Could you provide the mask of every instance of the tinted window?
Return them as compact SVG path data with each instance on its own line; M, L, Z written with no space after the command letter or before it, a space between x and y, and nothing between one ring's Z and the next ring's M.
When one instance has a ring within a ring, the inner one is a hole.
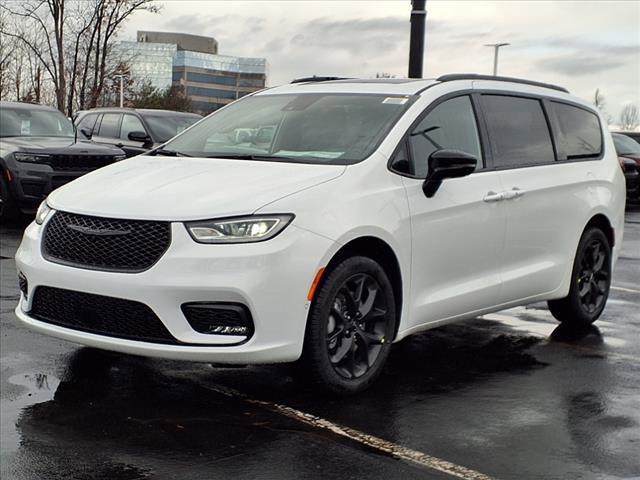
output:
M479 169L482 165L480 143L473 109L470 98L466 96L461 96L443 102L435 107L415 128L410 135L410 141L412 153L411 173L420 177L426 177L429 156L436 150L445 149L456 149L475 156L479 161Z
M88 114L83 117L80 120L77 125L78 130L84 128L92 132L95 126L96 121L98 117L98 114Z
M636 155L640 156L640 144L635 141L630 137L621 134L613 133L612 136L614 143L617 155L621 156L624 155Z
M104 114L100 125L99 136L103 137L112 138L119 138L119 126L121 114Z
M124 114L122 122L120 139L128 140L129 133L134 132L142 132L147 133L142 123L136 116L128 114Z
M371 94L297 93L293 94L260 94L246 97L231 104L211 115L167 143L165 148L200 157L245 158L249 156L259 156L261 160L272 158L276 161L285 160L298 163L337 164L351 164L365 159L373 152L388 130L404 112L409 104L410 97ZM277 126L277 132L269 137L258 133ZM144 116L147 123L155 132L151 117Z
M177 113L172 115L163 115L143 114L143 117L150 128L156 142L162 143L167 141L188 128L203 117L194 114L184 115Z
M595 114L580 108L565 104L556 102L552 102L558 122L558 147L561 159L592 158L600 156L602 145L602 140L599 120Z
M535 99L492 95L483 95L483 106L493 148L495 167L513 167L549 163L554 162L554 153L548 125L543 112L541 102Z

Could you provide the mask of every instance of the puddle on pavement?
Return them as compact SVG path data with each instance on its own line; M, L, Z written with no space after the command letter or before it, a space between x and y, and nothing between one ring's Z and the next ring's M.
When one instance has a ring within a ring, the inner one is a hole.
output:
M23 387L23 391L13 398L9 400L2 399L1 405L2 415L1 421L3 436L3 453L10 453L16 451L20 442L20 436L16 428L16 422L22 410L31 405L51 400L54 396L56 390L60 383L59 379L51 375L43 373L22 373L11 376L8 380L8 383L14 386Z

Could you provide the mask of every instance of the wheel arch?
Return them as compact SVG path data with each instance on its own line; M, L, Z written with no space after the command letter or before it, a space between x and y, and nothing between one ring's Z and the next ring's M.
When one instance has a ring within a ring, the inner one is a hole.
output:
M317 285L318 289L322 286L330 271L347 258L358 255L368 257L380 264L390 280L393 289L396 313L396 322L394 334L394 340L398 332L402 311L403 299L404 301L402 274L400 263L396 254L391 246L387 242L376 236L367 235L352 239L340 247L337 252L333 255L325 267L325 271Z
M583 234L589 227L594 227L598 228L603 231L609 242L611 248L615 247L615 232L610 220L604 213L598 213L593 215L586 224L582 232Z

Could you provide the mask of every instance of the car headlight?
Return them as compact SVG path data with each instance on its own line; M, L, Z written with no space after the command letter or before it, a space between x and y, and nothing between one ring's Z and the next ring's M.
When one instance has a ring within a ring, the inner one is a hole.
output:
M261 215L184 223L193 240L199 243L215 244L234 243L246 243L263 241L274 237L282 231L295 217L291 214L279 214L275 215Z
M49 214L52 210L47 204L46 200L39 205L35 218L35 222L39 225L42 225L45 220Z
M114 162L121 161L126 159L126 155L122 154L118 154L120 155L115 155L113 158Z
M14 157L17 161L21 162L36 163L42 163L46 162L50 159L50 155L46 154L42 154L19 152L15 152Z

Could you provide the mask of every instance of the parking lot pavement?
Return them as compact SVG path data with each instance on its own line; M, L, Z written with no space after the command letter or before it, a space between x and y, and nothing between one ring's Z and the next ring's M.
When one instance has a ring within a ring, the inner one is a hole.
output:
M385 375L373 390L347 400L323 396L308 389L292 365L218 369L208 365L154 360L92 350L32 332L20 325L12 312L18 297L13 257L23 227L3 228L0 238L1 298L1 420L0 475L3 479L90 479L113 480L152 479L345 479L349 478L582 479L640 478L640 210L628 212L622 256L617 265L609 303L600 321L592 328L574 332L558 326L542 303L518 308L426 332L395 345Z

